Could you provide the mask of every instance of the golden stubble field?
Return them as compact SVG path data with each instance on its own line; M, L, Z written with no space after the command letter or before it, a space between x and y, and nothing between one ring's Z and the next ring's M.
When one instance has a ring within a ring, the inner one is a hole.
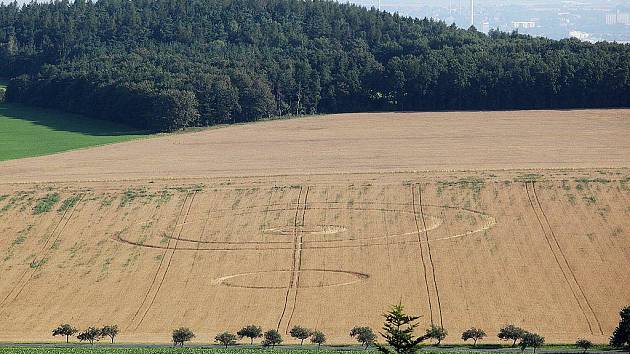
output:
M62 153L56 155L0 162L0 182L21 182L134 179L275 176L279 175L393 172L525 169L592 168L630 167L630 110L605 110L482 112L398 113L341 114L231 126L186 134L177 134Z
M510 322L541 333L550 342L573 342L578 336L605 342L616 324L619 308L630 303L630 235L630 170L626 169L628 159L628 111L602 111L602 121L594 123L580 112L559 112L567 131L515 130L504 122L531 112L502 113L508 118L484 119L484 125L497 145L479 146L479 140L469 140L470 150L487 153L470 161L445 157L443 165L455 170L458 163L467 168L481 160L505 164L505 168L444 172L410 172L448 150L450 141L436 127L430 134L421 128L424 118L399 116L410 127L374 132L365 141L383 140L381 148L372 144L353 151L338 138L310 141L302 130L317 124L315 138L328 133L326 123L340 135L349 129L339 117L263 123L146 140L0 164L0 340L50 340L50 329L64 321L78 326L119 324L123 341L169 341L171 329L181 325L193 328L200 341L211 341L216 333L254 323L286 333L295 324L323 330L332 342L350 342L349 329L358 324L380 328L382 312L401 300L411 312L422 315L422 327L438 323L449 330L448 342L458 342L462 330L472 326L484 328L494 342L499 327ZM280 154L281 140L262 138L258 159L227 162L240 144L216 142L255 127L271 133L275 123L291 143L316 146L303 160L283 161L277 177L267 172L266 158ZM172 141L187 141L186 137L202 142L194 147L198 155L229 156L216 159L223 170L238 177L213 176L213 161L187 162L190 147L183 146L180 160L175 150L158 159L160 149L177 149ZM400 146L393 131L408 136L424 134L444 143L427 145L409 138L400 144L416 148L400 152L402 164L395 160ZM573 145L573 157L566 146L553 147L549 142L568 139L565 135L584 138ZM353 118L346 121L365 136L369 122ZM130 173L123 173L114 153L117 149L128 160ZM333 149L339 158L329 161L337 173L325 173L324 162ZM479 118L468 116L470 135L479 128ZM187 169L169 170L168 164L190 167L191 178L185 178ZM59 200L41 213L42 199ZM135 158L143 154L131 148L141 146L149 162ZM559 169L540 168L555 160ZM540 149L533 156L524 145ZM294 135L286 126L298 127ZM511 140L511 148L499 148Z

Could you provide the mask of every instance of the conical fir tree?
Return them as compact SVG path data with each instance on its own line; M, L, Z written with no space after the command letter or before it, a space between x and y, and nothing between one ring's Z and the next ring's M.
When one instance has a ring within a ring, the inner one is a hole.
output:
M389 346L377 344L378 350L385 354L392 354L394 352L398 354L413 354L419 349L419 344L428 338L427 335L418 337L414 336L414 331L418 325L415 321L420 317L412 316L404 314L404 307L401 303L392 307L390 311L383 315L385 319L382 335ZM393 352L392 351L389 347L393 348Z

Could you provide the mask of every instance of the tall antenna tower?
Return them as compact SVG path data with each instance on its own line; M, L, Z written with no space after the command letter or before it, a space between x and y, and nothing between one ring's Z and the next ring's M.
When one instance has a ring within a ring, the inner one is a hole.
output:
M381 0L378 0L378 10L381 11Z
M471 13L471 26L474 26L474 0L472 0L470 1Z

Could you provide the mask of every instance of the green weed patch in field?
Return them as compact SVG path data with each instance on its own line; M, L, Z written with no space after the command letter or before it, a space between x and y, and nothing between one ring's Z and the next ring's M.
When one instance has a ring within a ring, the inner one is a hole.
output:
M121 201L120 199L119 207L124 207L129 204L133 202L133 200L142 195L146 194L146 190L142 188L138 189L133 189L129 188L121 197Z
M0 107L0 161L45 155L80 148L126 141L146 136L143 132L135 131L128 127L114 123L86 118L82 116L28 107L20 105L3 103Z
M575 181L578 183L582 183L586 184L591 183L597 183L606 184L611 182L610 180L601 178L593 178L595 179L587 178L577 178Z
M583 199L586 203L588 205L592 205L596 203L597 201L596 197L592 195L588 196L583 197Z
M437 182L439 187L440 188L446 186L450 187L457 186L462 189L469 189L478 194L484 187L485 183L484 179L479 177L473 176L464 177L459 179L455 181L443 180Z
M59 201L59 194L57 193L49 193L44 197L39 200L38 201L33 210L33 212L35 215L43 213L50 211L55 204Z
M81 199L80 195L75 195L64 200L58 210L58 212L62 213L67 210L70 209L76 205L76 203Z
M518 176L514 178L514 182L524 182L522 183L530 182L534 182L541 181L544 177L543 175L534 173L526 173L528 174L523 174Z
M38 269L47 263L47 259L43 259L39 260L33 260L30 264L30 268L34 269Z

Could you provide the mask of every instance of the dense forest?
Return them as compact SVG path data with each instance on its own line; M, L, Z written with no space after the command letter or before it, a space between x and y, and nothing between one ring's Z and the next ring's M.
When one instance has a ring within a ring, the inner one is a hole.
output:
M95 2L62 0L49 3L11 4L0 6L0 76L11 78L7 93L7 100L79 113L97 118L121 122L144 129L163 131L185 127L249 121L277 115L384 110L443 110L608 107L630 106L630 46L610 43L590 44L571 39L558 41L496 31L486 35L472 28L465 30L436 21L415 19L327 0L99 0Z

